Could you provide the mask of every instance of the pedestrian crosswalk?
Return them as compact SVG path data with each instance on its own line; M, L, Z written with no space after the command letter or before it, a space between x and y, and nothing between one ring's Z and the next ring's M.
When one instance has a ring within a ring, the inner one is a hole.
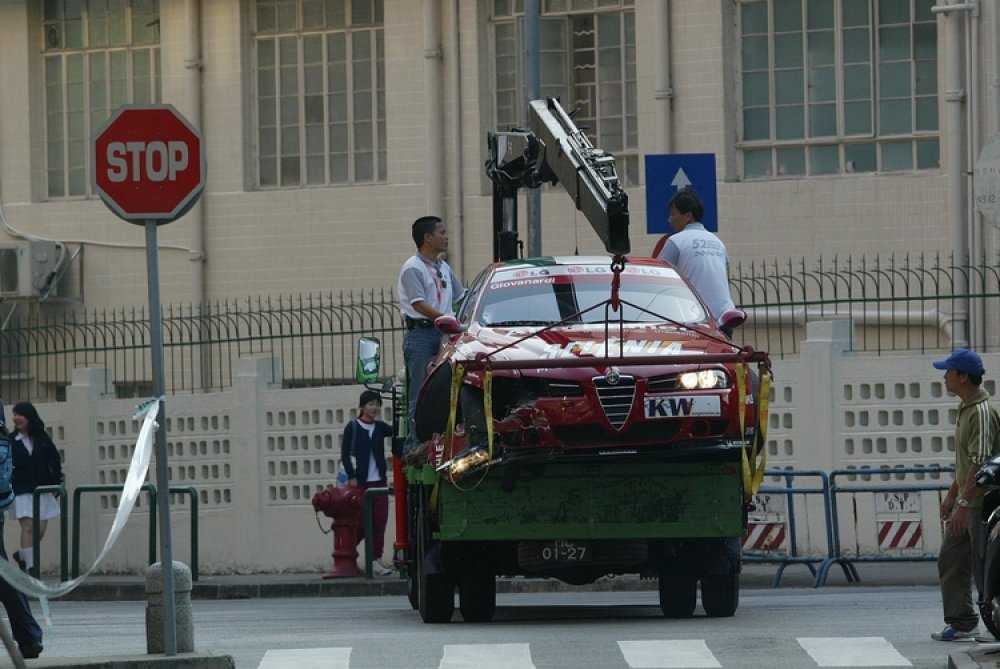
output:
M915 666L883 637L800 637L783 652L801 653L801 667L909 667ZM672 640L623 640L617 642L615 665L620 667L622 662L631 669L725 669L725 665L702 639ZM447 644L442 647L437 669L547 669L541 664L535 664L529 643L510 643ZM268 650L256 669L351 669L352 648L334 647L328 648ZM582 657L578 666L599 666L590 663L594 657Z

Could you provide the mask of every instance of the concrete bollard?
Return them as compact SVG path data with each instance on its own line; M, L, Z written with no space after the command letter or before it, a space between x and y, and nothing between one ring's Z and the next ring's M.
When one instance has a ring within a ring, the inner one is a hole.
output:
M191 572L188 566L180 562L173 561L173 579L175 610L176 652L194 652L193 613L191 599L193 584ZM147 567L146 582L147 606L145 619L146 625L147 654L161 654L165 652L162 579L162 562L157 562Z

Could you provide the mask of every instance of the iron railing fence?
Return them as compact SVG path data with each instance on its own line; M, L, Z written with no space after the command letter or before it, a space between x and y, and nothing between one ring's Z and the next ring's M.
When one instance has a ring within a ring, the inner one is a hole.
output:
M735 333L737 342L770 351L774 358L797 355L809 321L849 317L856 323L850 349L859 353L940 351L951 347L953 340L967 338L966 322L970 316L981 337L972 339L983 353L1000 345L996 297L1000 296L1000 256L972 264L957 264L947 255L881 258L825 258L737 264L730 269L734 301L749 312L748 322ZM401 344L404 330L392 289L337 294L250 298L195 306L167 306L163 313L166 389L171 393L219 391L230 387L240 357L266 354L279 360L282 384L287 388L353 383L357 338L370 335L382 340L382 374L395 375L402 366ZM71 311L57 314L36 306L0 323L0 396L7 400L62 400L76 366L105 367L113 371L107 391L121 397L146 397L152 392L148 317L144 308L97 311Z
M953 341L972 341L983 353L998 345L995 334L998 311L995 300L1000 294L1000 254L971 263L956 263L950 254L923 255L866 258L840 257L735 264L731 269L730 283L735 303L748 312L748 323L736 332L736 341L769 351L774 358L797 354L809 321L845 318L855 322L850 350L860 353L920 352L950 348Z
M222 301L202 306L172 305L162 309L165 383L167 393L212 392L230 388L240 357L266 355L278 360L283 388L354 384L357 339L365 335L382 340L382 374L391 376L402 366L402 324L393 290L376 290L335 294L251 298ZM76 367L104 367L112 370L106 391L120 397L148 397L152 392L149 319L145 307L127 309L71 312L55 315L34 308L30 314L13 319L0 333L0 397L13 401L22 399L62 401Z

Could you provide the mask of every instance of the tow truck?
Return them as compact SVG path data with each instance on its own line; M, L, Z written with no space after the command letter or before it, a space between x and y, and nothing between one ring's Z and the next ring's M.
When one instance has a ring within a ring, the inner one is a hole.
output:
M396 506L396 563L408 577L410 603L426 623L447 623L454 615L456 589L464 621L489 622L496 611L496 577L555 578L570 584L586 584L608 575L630 574L659 579L659 605L666 618L690 617L695 611L699 583L703 609L709 617L734 616L739 600L739 538L745 534L752 497L762 478L770 363L766 353L735 345L718 327L740 325L746 314L735 309L714 320L684 278L667 263L653 259L630 258L628 197L620 185L613 156L593 146L556 99L530 103L530 128L489 134L487 172L494 185L494 261L470 285L456 315L435 320L446 342L416 400L415 428L421 447L403 455L400 436L394 440L394 494ZM611 257L518 258L517 194L521 189L559 183L591 224ZM378 350L365 341L368 380L377 374Z

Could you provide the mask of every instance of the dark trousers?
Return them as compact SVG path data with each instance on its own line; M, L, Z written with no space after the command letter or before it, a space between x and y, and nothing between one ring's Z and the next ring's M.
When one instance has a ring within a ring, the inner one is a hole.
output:
M24 594L14 588L5 580L0 577L0 601L6 611L11 627L13 637L18 646L24 646L34 641L42 642L42 631L32 613L27 599ZM2 541L3 523L0 519L0 558L7 560L7 555Z

